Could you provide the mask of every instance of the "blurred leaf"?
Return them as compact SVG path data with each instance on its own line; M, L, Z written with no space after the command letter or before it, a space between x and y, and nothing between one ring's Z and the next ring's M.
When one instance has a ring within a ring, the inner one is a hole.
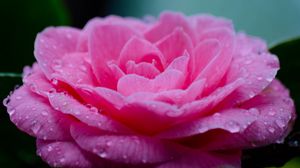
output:
M282 168L300 168L300 157L296 157L298 158L295 158L286 163Z
M300 80L299 75L295 74L300 71L300 37L298 37L279 44L274 46L275 47L270 48L270 51L278 56L280 60L280 63L281 67L279 71L277 76L284 84L290 91L291 96L294 100L297 107L300 107Z

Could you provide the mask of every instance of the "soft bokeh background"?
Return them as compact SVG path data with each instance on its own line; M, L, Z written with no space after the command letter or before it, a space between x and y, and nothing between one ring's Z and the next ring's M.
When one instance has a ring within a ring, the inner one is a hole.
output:
M125 16L142 17L149 15L157 16L162 10L171 10L180 11L188 15L199 13L210 13L214 15L226 17L232 19L237 30L246 32L264 38L270 46L282 40L300 36L300 0L294 0L208 0L174 0L170 1L158 0L93 0L86 1L82 0L3 0L0 3L1 32L0 59L0 72L7 72L21 73L24 65L30 65L34 62L33 49L33 45L36 34L48 26L69 25L82 28L88 19L98 16L105 16L111 14ZM0 167L48 167L35 155L35 144L34 139L21 132L10 122L4 107L0 104ZM300 147L293 147L287 142L283 145L271 145L267 147L253 150L245 151L243 159L243 167L257 167L281 165L293 157L300 155ZM21 84L21 79L18 77L5 77L0 73L0 99L3 100L16 85ZM296 69L291 72L284 70L282 71L291 74L288 76L280 74L292 89L295 97L299 96L300 90L298 89L299 79L295 74ZM283 67L298 66L299 62L295 61L291 64L293 57L289 57ZM289 139L299 138L300 136L294 130L294 134L290 135ZM294 52L300 53L298 47ZM299 102L300 98L295 100ZM299 123L295 126L299 127Z

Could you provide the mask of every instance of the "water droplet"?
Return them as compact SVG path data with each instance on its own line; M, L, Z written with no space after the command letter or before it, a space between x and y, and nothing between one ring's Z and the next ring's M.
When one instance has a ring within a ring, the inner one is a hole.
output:
M66 36L69 40L70 39L72 38L72 35L69 33L67 33Z
M250 114L254 115L258 115L259 114L259 110L256 108L250 108L249 111Z
M261 76L257 77L257 80L261 81L262 79L263 81L263 77L259 77Z
M275 111L271 110L270 110L268 114L271 116L274 116L275 115Z
M123 159L127 159L128 156L125 154L123 155Z
M10 101L10 97L8 97L10 96L6 97L3 101L4 106L6 106L7 108L7 106Z
M251 64L252 62L252 60L247 60L246 59L245 64Z
M65 162L65 158L61 158L59 161L62 163L64 163Z
M80 69L81 71L86 72L87 70L86 66L82 65L81 64Z
M91 112L98 113L98 109L95 107L93 105L90 109Z
M74 115L80 115L81 112L78 110L77 109L74 113L76 114Z
M68 104L66 101L65 102L64 101L62 105L65 106Z
M9 109L8 113L11 117L14 113L15 115L16 110L14 109L10 110Z
M58 84L58 80L56 79L52 79L51 82L52 84L57 85Z
M106 144L108 147L112 145L112 143L113 142L109 141L107 142L106 143Z
M37 134L39 131L41 127L39 123L38 125L36 121L34 121L33 120L31 129L34 134Z
M269 77L265 79L267 80L266 81L270 82L273 81L273 77Z
M253 92L249 92L249 98L253 98L255 95L255 93Z
M285 127L285 124L283 120L279 119L274 122L276 123L278 127L283 128Z
M237 123L233 121L230 121L226 124L230 132L233 133L240 131L240 127Z
M44 116L48 116L48 112L46 111L42 111L42 113L40 113Z
M219 113L215 113L214 112L213 117L220 117L222 115Z
M47 151L50 152L54 149L53 148L52 146L48 146Z
M16 99L17 100L21 100L23 98L21 96L17 96Z
M143 163L147 163L147 159L143 158L142 161Z
M36 108L34 107L31 108L32 111L36 111Z
M270 133L274 133L275 131L275 129L273 127L269 127L268 130Z
M103 158L106 158L107 157L107 153L105 151L101 151L98 155Z

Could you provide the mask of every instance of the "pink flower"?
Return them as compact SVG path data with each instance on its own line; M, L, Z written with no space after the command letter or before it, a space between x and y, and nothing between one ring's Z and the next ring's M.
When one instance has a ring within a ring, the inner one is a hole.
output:
M265 43L259 39L242 33L235 33L232 23L226 19L205 15L198 15L187 17L177 13L163 13L157 21L151 22L113 16L92 19L82 30L68 27L51 27L38 34L35 44L35 55L37 62L30 71L26 70L23 80L24 84L13 93L6 104L12 122L21 130L37 138L37 153L50 165L56 167L114 167L196 168L209 168L227 165L240 168L240 156L242 149L255 147L282 141L289 131L295 119L294 105L286 88L274 78L280 66L277 57L269 53Z

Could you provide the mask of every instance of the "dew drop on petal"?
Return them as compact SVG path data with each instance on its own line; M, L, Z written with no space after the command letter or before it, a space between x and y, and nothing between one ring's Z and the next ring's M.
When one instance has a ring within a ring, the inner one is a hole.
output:
M280 119L278 119L274 122L276 123L278 127L283 128L285 127L285 123Z
M269 127L268 130L270 133L274 133L275 131L275 129L273 127Z

